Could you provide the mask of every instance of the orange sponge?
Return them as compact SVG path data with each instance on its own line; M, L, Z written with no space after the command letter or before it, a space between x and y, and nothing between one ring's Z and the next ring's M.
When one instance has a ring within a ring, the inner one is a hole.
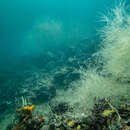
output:
M25 111L29 111L31 114L34 109L34 105L31 106L24 106L23 109Z

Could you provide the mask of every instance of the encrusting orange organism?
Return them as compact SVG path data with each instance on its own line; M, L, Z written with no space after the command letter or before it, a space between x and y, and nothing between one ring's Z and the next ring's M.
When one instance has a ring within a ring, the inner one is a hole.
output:
M25 106L21 109L24 111L29 111L31 114L34 109L34 105L31 106Z

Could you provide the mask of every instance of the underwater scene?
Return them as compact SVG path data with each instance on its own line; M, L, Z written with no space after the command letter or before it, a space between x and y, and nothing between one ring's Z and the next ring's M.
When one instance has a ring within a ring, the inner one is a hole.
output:
M0 0L0 130L130 130L130 0L36 0L11 0Z

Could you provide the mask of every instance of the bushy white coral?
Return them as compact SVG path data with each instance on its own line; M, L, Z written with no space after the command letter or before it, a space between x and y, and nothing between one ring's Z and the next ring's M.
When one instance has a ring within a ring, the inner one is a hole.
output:
M101 36L103 40L103 42L101 52L102 55L105 63L104 68L108 73L112 73L113 76L120 77L130 77L130 15L128 14L128 10L125 9L125 4L121 2L119 5L110 11L108 16L104 16L103 19L106 23L106 26L103 27L101 31Z

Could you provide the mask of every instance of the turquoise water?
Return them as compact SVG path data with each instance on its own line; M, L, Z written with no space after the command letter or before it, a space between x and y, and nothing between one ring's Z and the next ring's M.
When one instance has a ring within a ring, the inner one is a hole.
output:
M64 32L65 30L70 37L71 37L72 33L70 32L75 29L76 27L79 31L77 35L79 35L83 32L83 36L79 37L78 40L82 39L88 35L92 35L88 33L95 33L95 29L96 29L99 23L97 21L99 20L100 14L100 13L104 12L110 7L113 5L114 1L110 0L109 1L105 0L98 1L89 1L83 0L82 2L77 0L75 1L45 1L40 0L38 1L33 0L25 1L19 1L15 0L13 1L7 0L5 1L1 0L0 3L0 33L1 59L5 61L6 63L6 59L15 59L20 58L15 55L20 55L19 50L24 41L22 40L26 37L26 33L30 31L32 28L37 22L37 21L49 19L50 21L53 20L59 23L63 24ZM63 35L62 37L65 39L67 37ZM25 51L23 49L21 53ZM32 46L30 42L30 47ZM77 36L72 36L75 37Z

